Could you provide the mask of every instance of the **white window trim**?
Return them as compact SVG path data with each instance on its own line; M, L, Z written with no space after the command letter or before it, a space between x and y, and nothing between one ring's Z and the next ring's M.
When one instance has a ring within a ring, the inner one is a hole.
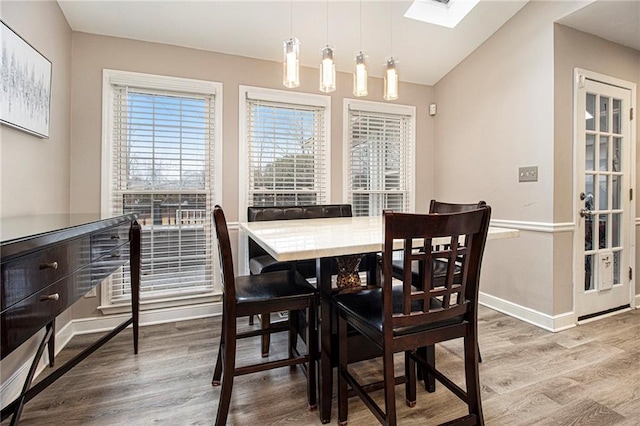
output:
M101 217L108 217L110 213L110 201L112 197L112 189L111 185L113 169L111 162L105 160L110 158L113 147L113 108L114 94L113 85L133 85L151 89L215 95L214 100L214 138L215 142L214 151L214 204L221 204L222 176L222 144L223 87L222 83L207 81L117 70L103 69L102 96L102 139L101 162L102 171L101 176ZM220 300L221 288L218 260L215 255L213 272L214 282L214 295L189 296L172 299L161 299L149 301L141 301L141 310L167 308L189 304L199 304ZM109 300L109 283L106 279L101 286L101 304L97 307L105 314L115 314L130 311L130 303L123 303L111 304Z
M331 200L330 190L331 186L331 97L329 96L272 89L240 85L239 88L239 157L238 169L239 173L238 179L239 189L239 221L244 223L247 219L247 213L248 183L249 179L246 161L248 154L246 120L247 122L246 103L247 97L254 97L262 100L287 103L297 103L303 105L308 105L321 107L325 107L325 126L326 144L325 148L327 163L325 170L325 178L327 183L326 194L326 199Z
M409 144L409 149L411 154L412 170L413 174L409 191L410 196L409 205L409 212L415 212L416 163L416 129L417 125L416 116L416 107L410 105L392 104L372 101L368 101L345 98L343 102L343 192L342 197L343 203L348 203L349 183L348 179L350 163L350 144L349 123L348 119L350 110L406 115L411 116L413 123Z

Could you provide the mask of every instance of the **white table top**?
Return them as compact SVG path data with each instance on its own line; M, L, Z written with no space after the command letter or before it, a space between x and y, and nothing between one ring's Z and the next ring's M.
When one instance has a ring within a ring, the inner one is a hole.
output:
M269 254L279 261L287 261L374 252L382 252L384 236L382 222L382 217L343 217L332 218L247 222L240 222L240 229L262 246ZM520 232L516 229L489 227L488 240L518 237Z

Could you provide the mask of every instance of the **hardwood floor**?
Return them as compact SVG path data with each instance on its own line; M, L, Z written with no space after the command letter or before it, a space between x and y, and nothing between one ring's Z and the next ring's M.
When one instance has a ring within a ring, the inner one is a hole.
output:
M484 417L487 425L639 425L640 418L640 310L630 311L554 334L486 308L480 308L481 377ZM210 385L219 336L220 318L211 318L141 328L140 353L135 357L132 352L131 331L125 331L27 404L21 419L21 425L211 425L215 418L220 389ZM284 368L236 378L228 424L243 425L319 425L318 413L306 409L304 377L300 369ZM440 384L434 395L419 390L416 408L408 408L403 402L403 386L397 388L399 423L405 425L425 425L441 423L464 412L464 406ZM460 357L462 341L454 341L437 347L438 367L451 374L458 383L464 383ZM378 423L357 397L350 400L349 425L369 425ZM82 349L91 339L80 336L73 339L58 357L58 363ZM260 356L260 338L242 342L239 352L242 356ZM368 362L358 365L358 374L380 374L379 362ZM274 358L285 347L283 337L279 346L279 336L272 341L271 353ZM332 423L337 424L337 412L334 398Z

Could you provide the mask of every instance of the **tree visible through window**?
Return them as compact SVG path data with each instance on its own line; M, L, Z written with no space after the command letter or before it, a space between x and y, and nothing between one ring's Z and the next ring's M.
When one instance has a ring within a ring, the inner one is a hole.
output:
M325 107L311 104L274 101L259 95L247 96L246 105L246 150L247 154L245 171L248 181L246 202L248 206L261 206L318 204L327 203L327 171L326 166L327 150L325 114Z
M413 129L414 115L413 108L401 106L378 107L376 103L348 101L348 125L347 180L347 198L352 205L354 216L374 216L381 215L383 210L390 209L400 212L412 211L413 159Z
M138 212L138 220L142 227L142 257L141 298L145 300L181 297L213 293L212 232L210 214L213 208L214 154L214 94L195 94L120 85L113 85L114 102L113 113L113 140L111 205L114 213ZM111 282L110 295L111 303L130 298L127 269Z

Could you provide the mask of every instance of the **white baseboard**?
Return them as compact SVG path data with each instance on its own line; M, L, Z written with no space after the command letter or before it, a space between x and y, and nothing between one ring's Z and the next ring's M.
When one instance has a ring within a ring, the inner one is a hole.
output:
M223 305L219 302L196 305L182 306L140 312L140 326L144 326L172 322L196 319L221 315ZM78 335L110 331L131 316L127 314L119 314L106 316L73 320L56 332L55 338L56 344L55 350L56 356L65 347L74 336ZM29 371L36 350L0 387L0 406L4 408L19 396ZM48 354L46 349L37 367L36 377L48 367Z
M552 332L556 332L575 327L575 316L574 312L569 312L553 316L546 314L537 311L497 297L481 292L478 299L480 304L531 324Z

